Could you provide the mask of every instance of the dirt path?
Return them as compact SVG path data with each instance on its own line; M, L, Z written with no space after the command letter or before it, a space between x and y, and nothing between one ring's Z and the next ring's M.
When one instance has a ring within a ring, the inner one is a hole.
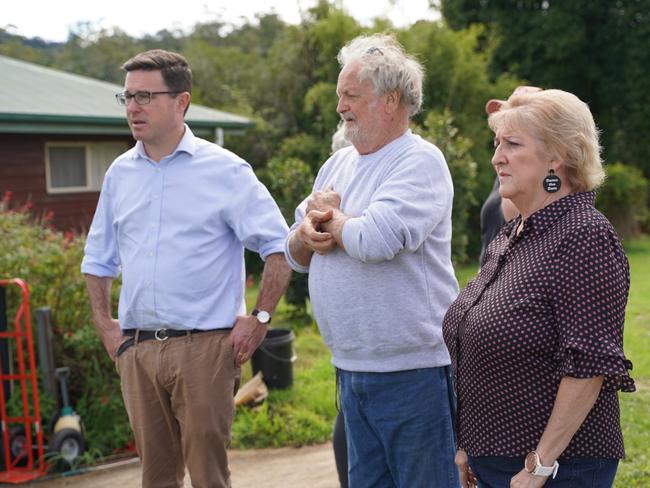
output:
M339 488L331 443L321 445L298 448L288 448L236 451L230 451L230 460L233 488ZM69 477L45 480L21 486L30 486L34 488L140 488L140 478L141 472L139 464L135 460L117 467ZM191 488L189 477L185 477L185 488Z

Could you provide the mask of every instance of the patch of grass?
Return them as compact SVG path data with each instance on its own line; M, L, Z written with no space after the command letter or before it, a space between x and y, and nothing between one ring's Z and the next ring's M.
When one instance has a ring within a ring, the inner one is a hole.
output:
M630 294L626 314L625 345L626 355L634 363L633 377L650 379L650 357L648 353L650 346L650 237L645 238L634 240L625 246L630 264L631 283Z
M624 340L626 356L631 360L634 366L632 374L637 386L637 392L630 394L619 394L621 405L621 421L623 428L627 458L621 462L615 484L617 488L638 488L650 486L650 403L650 358L648 354L650 347L650 268L650 238L646 237L625 244L631 271L631 289L627 308Z
M649 410L650 400L650 381L636 377L637 392L630 394L620 394L622 423L627 457L620 464L615 484L616 488L645 488L650 486L650 454L648 448L650 444L650 414Z
M283 390L270 390L269 398L259 408L240 407L237 411L233 427L233 436L232 447L239 448L293 446L325 442L331 437L333 422L336 412L334 403L335 393L335 376L329 353L314 325L294 330L296 337L293 345L298 358L294 364L294 383L291 388ZM250 378L251 368L248 363L243 374L246 378Z

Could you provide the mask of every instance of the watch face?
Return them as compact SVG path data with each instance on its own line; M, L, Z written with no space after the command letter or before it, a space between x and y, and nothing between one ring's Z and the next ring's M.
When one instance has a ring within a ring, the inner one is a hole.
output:
M536 469L538 462L538 460L537 453L533 451L528 454L525 459L525 470L530 473L534 473L532 472Z
M258 312L257 317L258 321L261 323L265 324L269 322L271 318L269 312L263 310Z

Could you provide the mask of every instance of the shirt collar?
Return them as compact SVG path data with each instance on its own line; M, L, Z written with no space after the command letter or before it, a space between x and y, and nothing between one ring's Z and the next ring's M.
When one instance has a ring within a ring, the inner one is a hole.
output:
M572 193L535 212L529 216L524 225L526 230L529 232L533 230L541 232L558 220L564 215L575 208L583 206L594 206L595 202L595 191L582 192ZM505 231L506 235L510 236L513 230L516 229L521 221L521 215L506 225Z
M192 156L193 156L197 148L197 143L196 138L187 124L184 124L185 131L177 147L170 155L173 156L180 152L184 152ZM134 150L134 159L140 158L149 159L144 148L142 141L137 141Z

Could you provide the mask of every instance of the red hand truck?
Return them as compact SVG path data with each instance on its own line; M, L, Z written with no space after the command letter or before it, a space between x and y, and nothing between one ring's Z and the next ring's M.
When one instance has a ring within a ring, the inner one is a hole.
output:
M2 459L4 467L0 474L0 483L18 484L30 481L46 474L47 468L44 456L44 445L39 398L35 357L33 344L28 285L20 279L0 280L0 287L18 286L21 298L13 323L13 329L10 324L5 331L0 331L0 339L5 339L10 353L14 353L10 363L14 368L0 362L0 420L2 431ZM8 416L5 389L6 382L10 382L14 390L14 395L19 393L22 403L22 415ZM22 433L19 440L11 435L17 429Z

